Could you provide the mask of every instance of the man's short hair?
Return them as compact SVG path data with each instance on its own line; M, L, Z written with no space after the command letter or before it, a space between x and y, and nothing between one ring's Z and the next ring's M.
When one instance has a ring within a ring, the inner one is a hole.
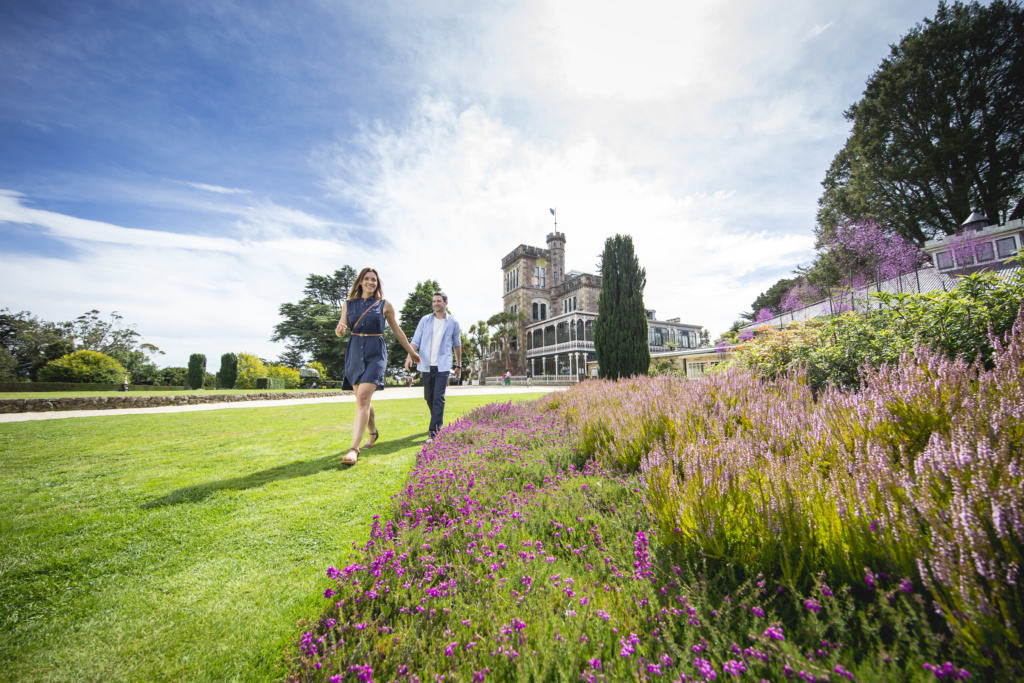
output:
M441 296L444 302L446 303L448 302L448 298L446 294L444 292L440 291L435 291L432 296Z

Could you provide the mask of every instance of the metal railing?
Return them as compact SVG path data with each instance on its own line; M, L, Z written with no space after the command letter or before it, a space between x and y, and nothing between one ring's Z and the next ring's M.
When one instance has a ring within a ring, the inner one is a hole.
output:
M519 386L539 386L570 385L579 383L581 377L577 375L538 375L528 379L525 375L516 375L511 377L509 384ZM490 377L489 375L486 379L486 385L505 385L505 380L504 376L500 376Z

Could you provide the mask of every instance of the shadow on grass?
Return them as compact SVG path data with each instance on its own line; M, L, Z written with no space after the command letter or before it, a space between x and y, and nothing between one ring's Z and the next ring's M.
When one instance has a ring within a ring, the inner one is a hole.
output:
M293 462L247 475L179 488L162 497L143 503L140 507L144 510L186 503L199 502L219 491L228 490L245 490L262 486L271 482L313 475L323 471L335 469L349 469L351 466L341 464L341 458L348 450L344 449L313 460ZM362 450L360 457L360 461L394 453L422 443L425 433L410 435L402 439L394 440L383 439L371 448Z

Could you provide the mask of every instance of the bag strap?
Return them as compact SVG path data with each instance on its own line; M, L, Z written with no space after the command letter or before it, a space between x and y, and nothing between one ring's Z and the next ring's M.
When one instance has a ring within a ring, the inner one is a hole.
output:
M351 326L350 330L354 332L359 323L368 313L379 305L383 304L386 301L382 299L377 302L371 306L366 309L359 317L355 323Z

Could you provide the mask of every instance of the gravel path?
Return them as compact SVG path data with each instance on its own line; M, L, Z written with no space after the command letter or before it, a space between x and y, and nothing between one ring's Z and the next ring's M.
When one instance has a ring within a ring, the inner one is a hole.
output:
M297 399L267 400L224 403L213 403L183 406L165 406L141 408L12 413L0 414L0 423L131 414L143 414L253 408L278 406L299 405L313 403L339 403L354 402L354 394L319 398ZM449 397L479 395L510 395L551 391L562 391L567 388L563 386L535 386L531 387L519 386L450 386L445 395ZM374 395L374 401L397 399L418 398L422 399L423 391L421 387L390 387Z

